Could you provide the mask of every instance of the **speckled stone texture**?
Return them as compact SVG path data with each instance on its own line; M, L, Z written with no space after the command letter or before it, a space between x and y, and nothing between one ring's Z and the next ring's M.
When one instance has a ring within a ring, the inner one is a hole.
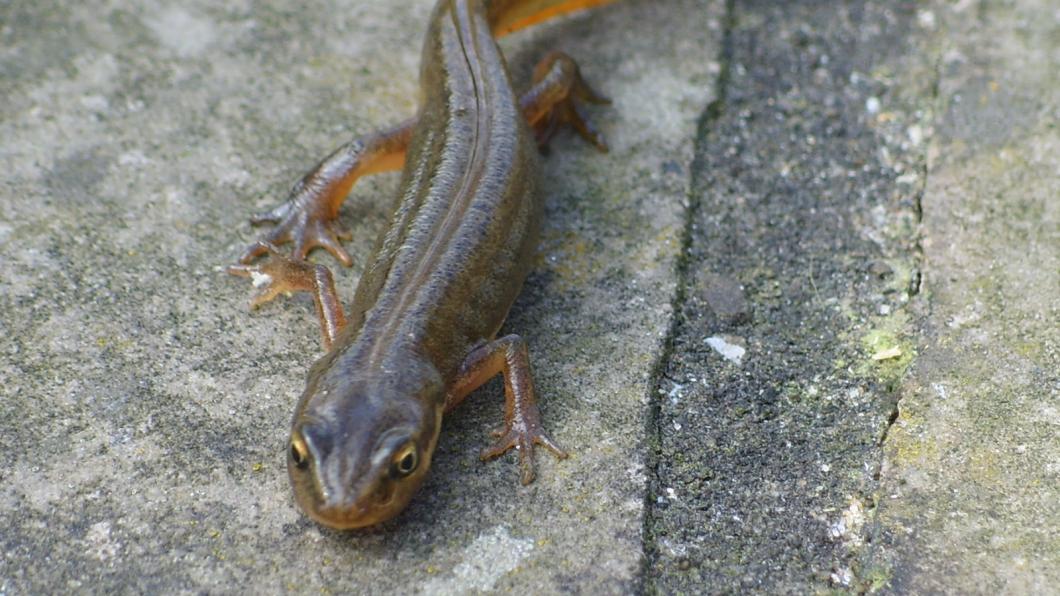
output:
M933 29L939 75L923 205L924 286L932 307L920 330L920 356L901 388L900 413L886 443L879 510L866 563L866 577L896 593L1056 594L1060 589L1060 178L1060 42L1060 7L1046 0L1017 1L937 3L919 17Z
M548 217L538 263L505 329L528 339L546 426L574 456L562 463L542 454L536 483L521 487L514 454L484 465L477 458L502 414L498 381L476 394L446 422L430 479L405 514L374 531L338 534L311 523L293 506L283 461L289 420L307 370L321 348L311 303L304 295L249 313L250 284L221 272L259 232L247 224L248 215L280 200L297 177L342 142L415 112L420 39L433 1L204 2L45 2L0 3L0 244L0 486L0 594L63 592L214 593L234 592L383 593L462 593L473 590L624 592L634 589L640 570L647 397L669 325L696 117L714 93L722 4L713 0L631 1L543 26L503 42L516 80L527 82L531 68L546 52L560 48L579 60L585 77L615 102L590 112L612 144L608 155L563 132L542 164ZM388 214L397 178L395 173L359 182L340 219L355 233L349 249L361 264ZM359 270L336 271L341 294L351 297ZM659 43L652 31L667 31L672 43Z
M857 590L866 529L872 514L881 443L895 410L897 382L916 353L910 335L910 305L919 292L916 226L923 147L909 141L906 130L917 123L893 108L893 74L913 46L915 3L850 2L840 3L759 1L734 3L730 16L720 98L702 121L692 173L689 248L682 270L682 306L677 315L673 354L658 384L657 446L648 519L647 578L659 592L806 593L833 588Z
M527 337L547 426L574 455L567 462L541 456L537 482L521 488L514 454L485 465L477 457L501 415L502 386L494 380L447 419L430 479L404 515L374 530L338 534L311 523L292 504L284 463L288 422L320 343L312 303L303 295L249 313L250 285L221 271L259 234L246 218L282 199L297 178L338 144L415 112L419 44L433 0L201 1L0 2L0 596L43 593L1050 593L1060 584L1060 441L1060 266L1057 8L1047 0L908 1L630 0L516 35L502 43L517 82L551 49L576 57L586 78L616 102L590 112L612 145L606 155L563 133L542 161L548 218L538 261L504 330ZM397 174L361 180L340 215L356 265L336 269L339 292L349 298L374 239L387 219Z

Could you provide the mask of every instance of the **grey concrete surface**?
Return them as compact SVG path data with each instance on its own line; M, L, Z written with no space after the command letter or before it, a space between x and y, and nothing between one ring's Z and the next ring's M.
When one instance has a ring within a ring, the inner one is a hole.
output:
M894 413L897 382L914 356L909 308L918 293L917 216L923 149L910 142L905 131L917 123L893 112L894 74L902 69L917 29L914 2L844 2L823 10L823 2L736 2L733 8L721 98L701 123L692 175L692 205L681 309L677 319L673 353L659 385L658 449L649 508L648 579L659 592L804 593L832 589L858 590L866 524L872 513L880 442Z
M420 36L432 1L318 0L308 3L97 0L78 2L0 2L0 594L74 593L1056 593L1060 584L1060 416L1060 269L1057 9L1048 0L901 1L631 0L514 36L502 43L520 82L544 52L563 48L615 103L591 112L613 146L606 156L563 134L543 161L548 220L538 262L505 328L528 338L547 425L574 456L563 463L542 456L537 482L519 487L514 455L483 465L476 457L500 415L501 387L493 381L446 421L431 477L406 513L374 530L330 532L306 520L292 503L283 464L287 426L308 365L320 354L312 304L301 296L248 313L249 285L220 272L258 233L245 218L281 199L292 182L338 143L414 112ZM396 174L361 180L340 216L355 236L347 246L360 264L386 218ZM336 272L344 297L356 287L359 265Z
M289 416L319 342L311 304L302 297L248 313L249 284L219 271L259 234L245 223L249 214L280 200L299 175L348 137L403 119L414 112L419 43L432 1L204 2L21 2L0 4L0 194L0 354L0 594L73 592L220 593L458 593L489 590L623 592L634 589L640 569L647 395L669 324L695 120L714 90L722 5L710 0L631 1L547 26L504 42L519 81L545 52L560 47L580 60L586 77L615 100L613 107L591 111L612 145L606 156L563 134L544 163L549 216L540 261L506 327L528 338L546 424L574 456L561 464L542 456L536 483L520 487L513 455L484 466L476 457L502 413L499 383L480 392L446 424L431 478L405 514L376 530L354 533L329 532L308 521L292 504L283 461ZM341 216L356 235L348 250L362 260L384 221L397 175L361 182ZM358 270L338 272L340 292L351 296ZM667 31L669 44L644 31Z
M897 593L1060 594L1060 175L1060 7L1044 0L934 3L922 18L938 30L932 35L940 72L923 202L924 285L930 307L918 333L919 356L901 390L900 414L888 437L873 540L866 567L878 583Z

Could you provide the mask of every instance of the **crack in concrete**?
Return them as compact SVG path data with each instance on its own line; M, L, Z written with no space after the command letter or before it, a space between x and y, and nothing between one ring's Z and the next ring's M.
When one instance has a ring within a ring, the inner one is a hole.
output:
M860 555L862 566L855 589L859 595L877 591L871 571L875 567L870 563L877 558L882 530L881 509L878 505L883 498L882 474L886 455L886 446L892 430L900 417L903 400L902 386L893 389L895 399L877 443L878 456L872 476L874 486L863 495L863 500L869 504L868 517L871 521L865 525L863 532L864 548ZM930 174L929 159L929 147L937 130L936 126L928 126L929 136L924 139L917 169L918 179L913 198L913 212L916 229L911 257L913 268L908 288L911 307L914 300L929 314L931 309L931 301L928 296L922 293L926 263L923 226L924 220L923 202ZM924 120L937 125L942 70L942 56L939 52L933 57L928 99L931 110ZM924 329L920 327L914 331L918 345L924 340Z
M684 222L681 237L681 252L676 264L676 286L671 308L671 317L659 356L653 368L648 397L649 404L645 435L647 477L643 515L642 542L642 562L637 584L637 593L655 593L650 573L658 553L653 523L659 480L658 468L661 448L661 404L658 398L661 385L673 355L674 341L680 330L681 313L687 298L690 281L689 267L694 236L694 227L701 204L698 191L703 168L698 166L703 159L709 143L710 131L724 113L730 76L730 66L733 55L732 37L735 26L735 0L725 0L719 61L720 69L715 84L714 99L708 103L697 122Z
M913 269L908 289L910 299L920 298L924 280L923 272L926 265L925 261L924 238L922 226L924 217L923 200L928 185L929 167L929 149L931 138L924 140L922 151L919 157L917 188L913 196L913 208L914 220L917 226L912 252ZM941 65L942 57L940 53L933 58L932 79L930 84L929 101L932 109L925 120L935 123L937 119L940 83L942 76ZM885 445L891 429L898 419L902 400L900 388L895 390L896 399L885 426L877 442L877 446L881 449L880 460L873 476L876 481L880 479L883 455L882 449ZM920 301L926 310L930 311L931 302L925 297ZM934 134L935 126L927 128ZM917 333L922 336L922 329Z
M670 380L669 367L682 360L682 335L690 327L682 312L695 302L695 241L710 195L703 190L706 173L696 168L691 177L690 200L687 208L681 258L677 265L677 289L674 296L672 319L664 350L654 368L650 412L647 431L649 484L644 505L642 585L650 592L658 592L659 564L667 559L672 536L660 521L666 518L664 511L674 499L673 490L666 485L668 463L667 438L670 434L666 402L659 403L659 397L670 385L663 386L668 379L675 386L682 382L678 374ZM860 521L846 526L847 530L832 538L836 544L830 565L816 575L816 580L846 586L855 592L872 585L872 578L861 577L856 563L873 538L873 530L863 520L876 520L876 508L883 457L882 450L891 428L899 421L899 385L882 382L872 387L873 398L881 404L874 434L867 427L865 468L876 460L875 470L867 469L864 484L847 492L851 510L856 507ZM720 136L727 140L727 133L720 127L729 119L742 112L740 83L743 72L740 68L741 29L737 28L736 2L725 2L727 10L722 51L722 75L716 83L718 90L717 98L705 108L698 124L693 164L710 165L713 155ZM905 156L913 158L904 171L916 175L915 186L904 195L898 207L915 226L910 234L904 227L897 235L902 264L908 267L909 276L894 292L906 292L908 299L921 294L923 258L919 227L923 216L921 203L926 187L926 144ZM812 255L809 272L813 295L820 301ZM674 570L689 568L682 552L674 556ZM878 142L892 142L895 138L886 136L886 126L881 126ZM934 110L918 116L921 122L932 122ZM735 69L736 85L729 82L729 68ZM932 82L937 87L938 68L936 62ZM749 59L770 57L751 52ZM858 131L867 138L873 128ZM908 305L898 305L898 309L909 311ZM831 514L835 508L823 510Z

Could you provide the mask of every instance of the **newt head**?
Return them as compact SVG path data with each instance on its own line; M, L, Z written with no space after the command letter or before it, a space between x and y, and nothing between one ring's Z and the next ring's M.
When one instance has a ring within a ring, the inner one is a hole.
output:
M403 510L426 477L441 426L444 389L435 372L429 383L410 383L397 379L390 382L345 384L345 390L327 382L327 375L310 382L294 420L287 456L289 474L297 503L315 521L336 529L362 528L388 520Z

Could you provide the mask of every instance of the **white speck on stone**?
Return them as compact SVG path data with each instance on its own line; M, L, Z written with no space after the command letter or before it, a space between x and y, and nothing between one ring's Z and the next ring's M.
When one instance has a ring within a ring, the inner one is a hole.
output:
M944 384L940 383L932 383L931 386L939 398L943 399L947 399L948 395L947 389Z
M675 489L671 487L667 487L665 490L667 498L672 501L678 500Z
M853 572L848 568L841 568L833 572L830 577L833 584L844 586L849 586L853 579Z
M212 45L217 36L214 25L210 20L192 14L181 8L172 7L145 19L145 23L158 39L161 44L172 51L180 57L189 58L202 54Z
M924 28L930 30L934 30L936 23L936 18L933 12L929 10L922 10L917 15L917 20L919 25Z
M682 557L687 555L688 549L687 545L675 542L667 538L663 538L659 541L670 557Z
M111 559L117 555L122 545L111 537L111 525L109 521L101 521L91 526L85 536L85 542L88 546L88 552L101 561L105 561Z
M872 360L876 361L880 361L892 359L900 357L902 355L902 351L898 346L893 347L878 351L872 355Z
M671 389L668 393L667 396L672 404L675 405L679 402L681 397L682 397L681 392L686 386L683 384L679 384L675 383Z
M916 171L911 171L897 177L895 180L897 184L906 185L913 185L918 182L919 176Z
M746 353L745 348L735 343L736 339L729 336L713 336L706 339L706 343L716 351L725 359L737 365L741 365L743 357Z
M874 115L880 112L881 107L881 103L878 97L872 96L867 99L865 105L865 109L870 115Z
M91 94L80 97L80 102L83 107L94 112L106 112L109 108L109 102L106 97L98 94Z
M484 592L492 590L499 579L518 567L534 548L533 540L512 537L507 528L503 526L496 526L489 531L478 536L462 553L462 561L453 570L452 576L448 577L434 578L422 585L422 592L430 594L464 594L472 592Z
M849 547L857 547L863 543L862 530L866 520L863 506L860 500L849 496L849 505L842 513L839 519L829 525L829 537L835 541L841 541Z
M844 520L841 516L841 518L832 523L829 527L829 535L833 540L837 540L843 537L847 531L846 525Z
M150 160L141 152L137 150L132 150L120 154L118 158L118 164L127 167L131 166L138 167L148 164Z
M252 270L250 273L252 284L255 288L259 288L267 285L272 282L272 277L270 275L257 271Z
M909 138L910 143L914 146L919 146L923 141L924 136L923 129L918 125L912 125L907 129L907 133Z

